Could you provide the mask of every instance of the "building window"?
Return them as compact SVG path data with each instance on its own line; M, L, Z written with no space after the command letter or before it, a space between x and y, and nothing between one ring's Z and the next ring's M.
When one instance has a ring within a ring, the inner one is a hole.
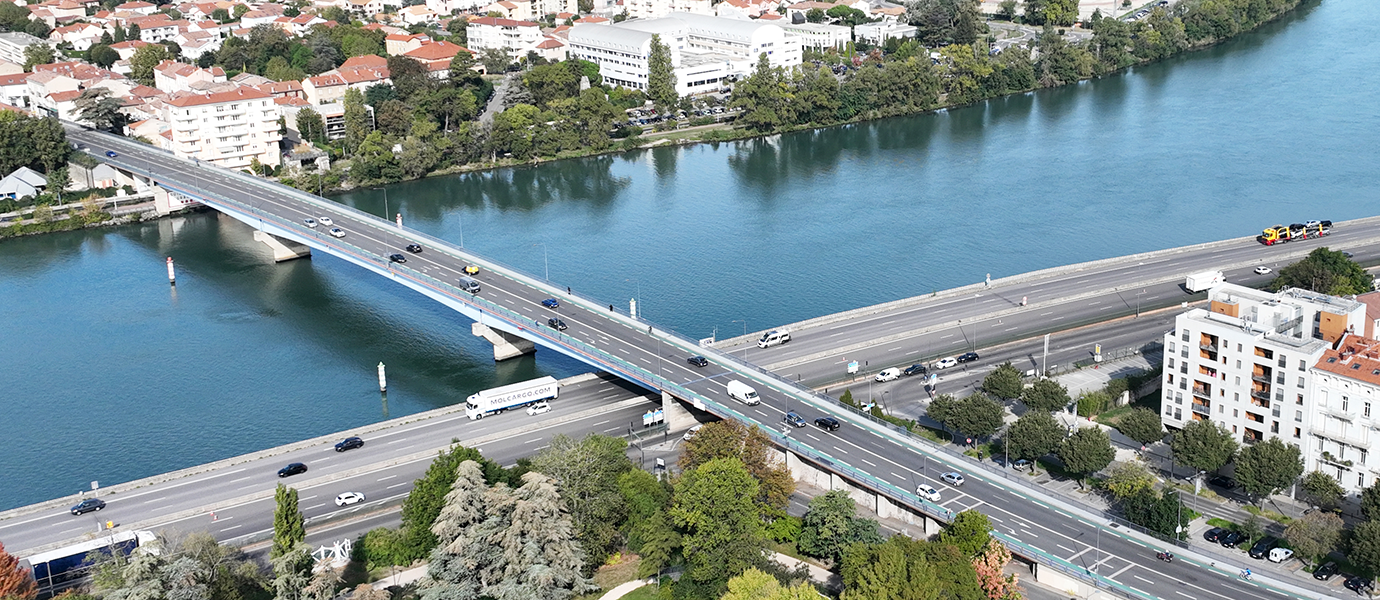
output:
M1304 401L1304 398L1302 394L1298 394L1296 400L1296 404L1298 405L1302 405Z
M1371 402L1365 402L1363 406L1363 416L1367 417L1371 417Z
M1303 412L1301 411L1296 411L1295 420L1297 422L1302 422Z
M1239 410L1237 409L1233 409L1233 418L1239 418ZM1219 413L1224 411L1224 407L1220 407Z
M1171 370L1175 368L1175 359L1171 357L1168 360L1168 366Z
M1242 364L1240 360L1237 360L1236 363L1236 369L1240 369L1242 368Z
M1177 408L1175 410L1174 420L1182 420L1182 416L1181 409Z
M1304 360L1300 360L1298 370L1301 371L1305 371L1306 369L1306 363Z
M1235 385L1240 386L1241 384L1241 379L1239 376L1235 377ZM1239 393L1238 396L1239 398Z
M1341 405L1341 410L1344 412L1348 410L1349 404L1349 398L1346 396L1342 396Z
M1297 387L1301 389L1305 387L1305 380L1302 376L1297 379Z
M1301 436L1301 429L1297 427L1295 427L1293 437L1298 440Z
M1357 473L1357 488L1365 488L1365 478L1364 473Z

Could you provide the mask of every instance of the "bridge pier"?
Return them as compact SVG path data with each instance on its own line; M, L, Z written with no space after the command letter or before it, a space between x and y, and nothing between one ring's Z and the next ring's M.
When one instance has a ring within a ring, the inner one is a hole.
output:
M818 466L788 450L784 452L785 463L795 480L817 488L846 491L856 504L873 511L881 519L895 519L921 528L911 536L924 540L942 531L943 523L895 502L888 498L856 485L846 478Z
M304 257L310 257L311 251L309 247L291 240L284 239L256 229L253 235L253 239L268 246L273 252L275 262L283 262Z
M472 335L485 338L493 344L495 361L501 361L535 352L535 346L532 341L476 322L472 324Z
M674 396L663 390L661 394L663 415L669 431L678 431L682 429L686 429L696 424L697 420L694 417Z

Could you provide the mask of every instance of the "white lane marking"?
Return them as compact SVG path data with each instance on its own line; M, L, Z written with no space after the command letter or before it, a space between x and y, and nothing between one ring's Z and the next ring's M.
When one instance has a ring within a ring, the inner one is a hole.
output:
M1141 581L1154 586L1154 582L1150 580L1144 578L1137 575L1133 575L1131 576Z
M305 497L299 499L299 501L303 501L313 499L319 496L314 494L314 495L309 496Z
M229 481L228 483L234 483L247 480L252 478L252 476L248 476L244 477Z
M903 349L903 347L899 346L898 347L892 348L887 350L887 352L892 352L897 351Z
M306 510L309 510L317 508L326 506L328 504L324 503L319 503L321 504L318 504L306 507L305 511Z
M908 356L912 355L917 354L921 351L920 350L916 350L907 353L904 355Z
M1191 596L1180 591L1176 590L1175 589L1175 593L1176 593L1190 599L1191 600L1196 600L1194 596Z
M1115 572L1107 578L1112 579L1118 577L1131 568L1136 566L1138 566L1132 563L1121 569Z
M1050 320L1060 320L1064 318L1064 316L1058 316L1060 317L1055 317Z
M873 468L877 468L877 465L874 463L865 459L859 459L863 462L873 467Z
M544 438L538 437L540 438L536 438L522 442L524 445L542 441Z
M168 499L168 497L161 497L150 500L145 501L141 504L147 504L155 502L164 501Z
M1031 531L1022 527L1022 532L1023 532L1031 537L1038 537L1038 535Z
M385 444L389 445L402 442L407 440L407 438L401 438L401 439L390 441Z
M228 531L242 527L244 525L240 524L242 525L237 525L226 528L219 530L223 532Z
M903 476L898 474L893 471L891 474L892 475L898 479L903 480L907 479Z
M1114 306L1105 306L1107 307L1100 308L1099 311L1108 310L1114 308Z
M604 430L604 434L605 433L616 431L620 431L622 429L620 425L619 427L616 427Z
M1040 316L1047 316L1053 314L1054 311L1047 311L1049 312L1041 313Z
M595 423L591 424L594 426L607 423L611 421L611 419L605 419L605 420Z
M1018 329L1018 327L1013 327L1005 329L1005 331L1012 331Z
M946 339L952 337L954 337L955 334L948 334L950 335L941 336L940 340L941 339Z
M398 476L396 475L391 475L378 479L377 481L381 482L390 479L395 478Z
M389 486L385 489L393 489L399 487L405 486L411 484L408 482L402 482L404 483L395 484L391 486Z
M1077 552L1073 549L1056 543L1056 546L1069 552Z

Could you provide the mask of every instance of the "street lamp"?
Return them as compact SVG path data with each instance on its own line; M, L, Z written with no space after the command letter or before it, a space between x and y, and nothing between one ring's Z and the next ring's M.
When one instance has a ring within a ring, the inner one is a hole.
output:
M1136 314L1137 318L1140 316L1141 296L1147 292L1143 290L1136 294L1137 302L1137 310Z
M973 327L974 331L973 342L973 348L975 351L978 346L977 338L978 328L978 321L977 317L978 305L978 299L983 295L979 293L974 295L974 323Z
M545 280L549 282L549 263L546 244L543 242L533 244L534 246L538 245L542 246L543 250L543 255L545 270Z
M889 404L886 400L886 396L890 393L891 390L887 390L883 392L883 396L882 407L885 412L890 413Z

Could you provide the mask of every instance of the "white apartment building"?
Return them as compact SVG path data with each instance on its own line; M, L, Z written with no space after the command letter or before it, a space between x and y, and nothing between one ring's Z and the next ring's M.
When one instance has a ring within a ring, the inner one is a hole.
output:
M1224 283L1209 290L1209 309L1194 309L1177 316L1175 329L1165 334L1162 418L1166 426L1179 429L1192 420L1210 420L1224 425L1245 446L1273 437L1299 446L1305 457L1315 454L1312 435L1321 418L1318 400L1312 392L1313 366L1349 331L1364 330L1365 305L1354 300L1292 289L1271 293Z
M467 30L467 47L477 54L482 54L485 49L498 48L508 51L509 55L514 58L524 55L543 41L540 26L533 22L491 17L481 17L468 20Z
M24 51L30 45L44 43L44 40L23 32L2 32L0 36L0 59L12 63L22 65L26 62Z
M252 159L257 158L262 165L277 166L281 163L279 144L281 137L278 124L279 111L271 94L249 87L240 87L233 91L218 93L181 95L167 102L163 121L170 126L171 150L179 156L203 160L228 168L242 169L250 166Z
M1332 349L1326 350L1312 369L1312 403L1304 408L1311 408L1310 443L1304 456L1306 471L1320 471L1333 476L1352 495L1375 483L1380 474L1380 457L1375 456L1375 447L1380 441L1380 341L1355 335L1347 335Z
M625 0L624 7L630 18L637 19L654 19L668 16L674 13L687 13L705 15L715 15L711 0Z
M785 30L800 37L802 47L821 49L834 48L844 48L852 39L852 30L849 26L818 23L797 23L783 22L780 26Z

